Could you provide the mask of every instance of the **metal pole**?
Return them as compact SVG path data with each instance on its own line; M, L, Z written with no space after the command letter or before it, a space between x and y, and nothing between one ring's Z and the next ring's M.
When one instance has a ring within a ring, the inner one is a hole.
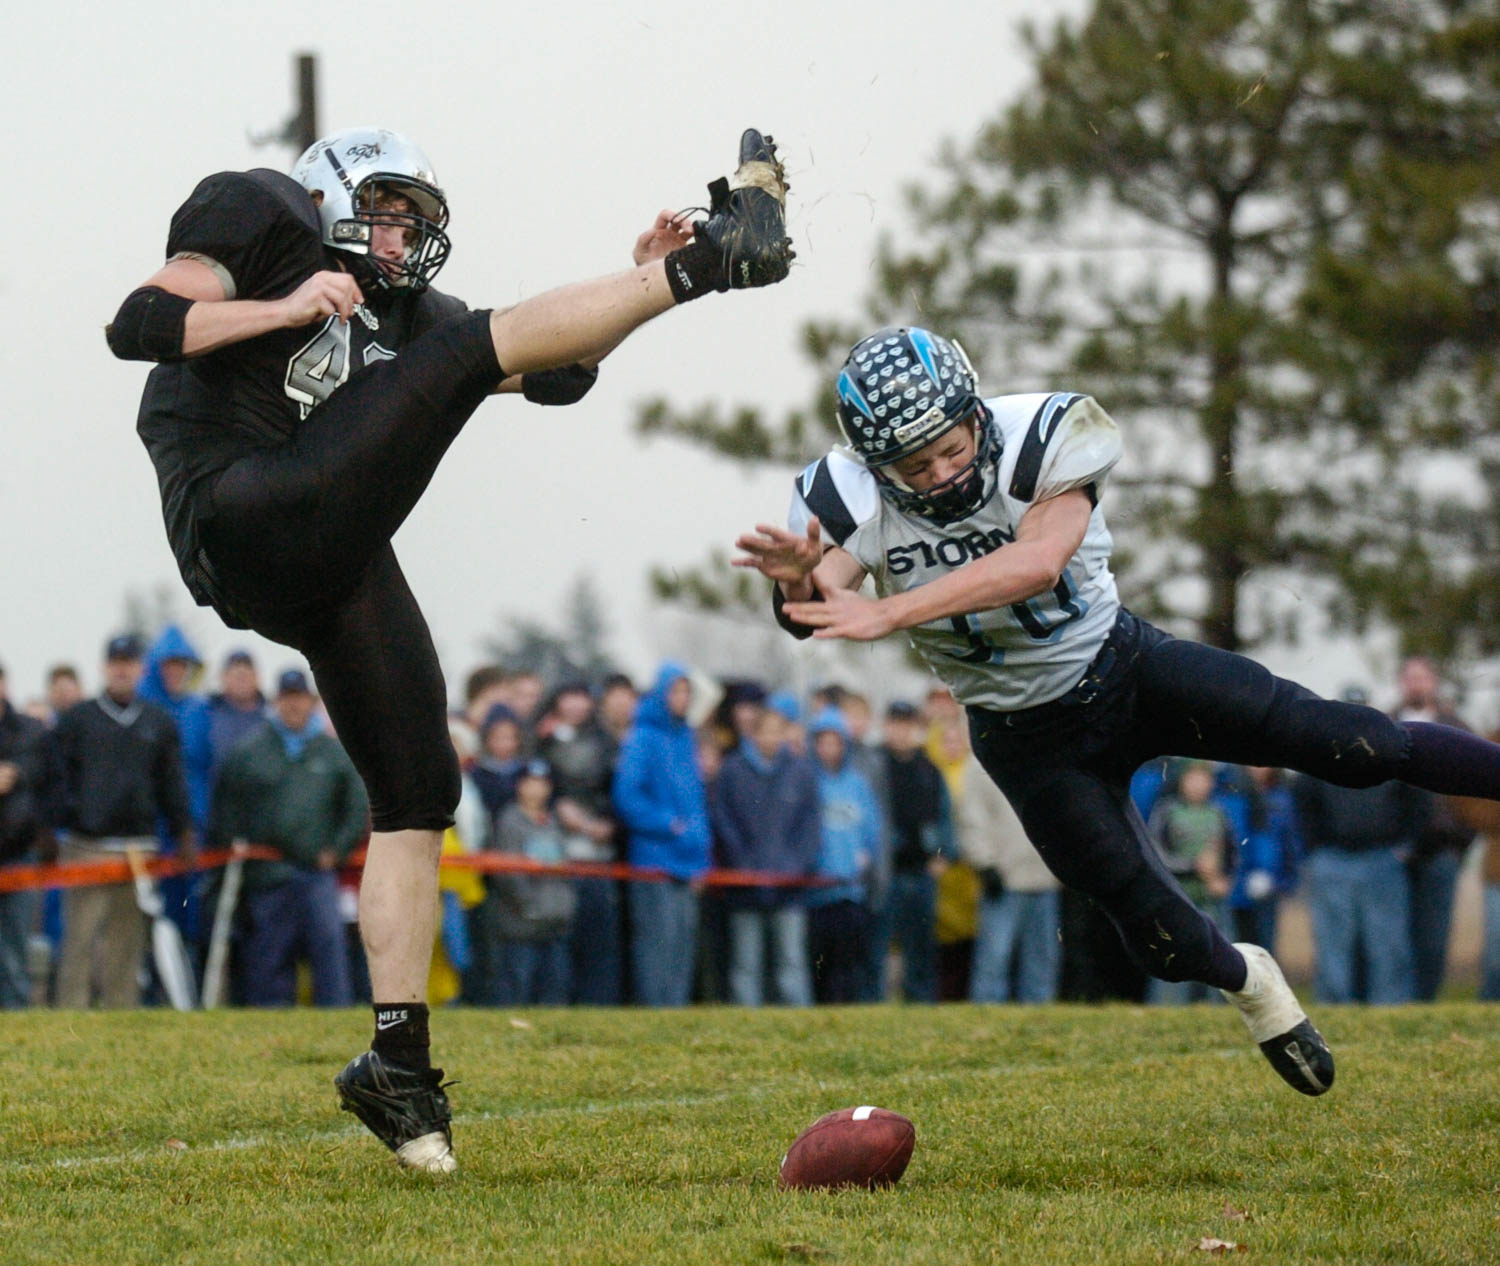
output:
M303 53L296 57L298 113L294 116L292 128L298 153L303 152L319 138L317 110L317 59L315 54Z

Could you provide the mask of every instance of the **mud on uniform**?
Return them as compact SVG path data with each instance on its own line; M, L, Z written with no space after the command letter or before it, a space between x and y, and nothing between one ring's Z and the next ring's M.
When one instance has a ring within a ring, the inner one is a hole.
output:
M505 376L495 357L487 314L430 289L367 291L347 325L337 315L301 328L275 330L201 356L159 364L147 379L136 426L157 470L167 534L185 582L199 605L212 605L231 627L249 627L306 655L343 743L368 787L376 829L441 828L451 823L460 781L445 722L446 691L429 631L397 563L389 540L425 490L442 455L474 410ZM263 169L215 174L202 181L172 219L166 258L193 258L213 269L229 299L282 299L316 272L338 268L338 254L323 247L317 210L308 192L289 177Z
M1238 989L1243 979L1240 957L1164 868L1128 795L1130 777L1142 762L1166 754L1297 769L1348 786L1372 785L1398 775L1411 749L1409 732L1372 708L1326 701L1241 656L1171 637L1121 607L1108 561L1113 544L1099 502L1106 478L1122 453L1118 427L1091 398L1071 392L998 397L986 401L997 457L985 477L992 495L970 516L944 524L902 512L882 496L872 473L838 449L801 472L789 513L789 529L804 534L809 517L817 514L825 536L851 554L872 578L880 596L916 588L1013 540L1021 517L1031 505L1074 489L1086 490L1095 505L1082 543L1052 591L1012 606L934 621L907 631L912 645L967 709L976 756L1013 805L1049 868L1063 883L1094 898L1116 924L1132 956L1154 976Z

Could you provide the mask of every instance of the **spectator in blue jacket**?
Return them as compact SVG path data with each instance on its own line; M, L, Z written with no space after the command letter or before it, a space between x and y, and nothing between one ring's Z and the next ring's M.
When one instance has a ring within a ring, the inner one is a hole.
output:
M195 675L202 669L202 659L177 625L167 626L147 651L146 670L137 692L139 697L159 705L172 716L178 731L183 773L187 781L191 817L200 837L208 826L211 806L213 762L209 705L204 697L193 689Z
M789 723L782 711L768 704L756 716L749 738L726 756L710 796L711 817L723 864L730 868L805 877L815 869L820 847L819 793L815 766L787 746ZM760 1006L763 1000L767 940L771 944L772 974L777 1000L784 1005L805 1006L812 1003L812 986L807 954L807 913L801 888L787 887L733 889L728 896L730 944L729 988L731 1001L744 1006Z
M147 651L145 672L137 692L140 697L165 709L176 724L180 748L181 766L188 792L190 813L196 838L202 839L209 827L215 767L211 739L211 720L207 699L193 688L203 660L178 626L168 624ZM158 882L165 908L190 944L200 940L201 923L200 894L194 875L166 877ZM164 819L158 829L162 852L170 854L177 848L173 833Z
M614 806L627 838L627 857L631 865L665 871L664 882L637 881L630 884L632 970L636 1002L650 1006L683 1006L689 1001L696 945L698 895L701 877L709 866L710 832L705 787L698 767L695 736L686 719L692 702L693 685L681 664L663 663L653 688L641 701L622 745L611 792Z
M860 1000L861 970L868 956L869 915L865 904L867 880L882 843L882 811L874 789L850 758L851 733L840 710L830 706L814 716L808 728L817 762L820 809L820 847L816 869L817 877L838 883L809 890L809 940L816 1000L823 1003L850 1003Z
M1215 797L1231 820L1239 846L1233 885L1227 903L1233 923L1234 940L1261 945L1273 953L1280 899L1296 890L1301 849L1291 792L1281 769L1226 766L1220 772L1220 784Z

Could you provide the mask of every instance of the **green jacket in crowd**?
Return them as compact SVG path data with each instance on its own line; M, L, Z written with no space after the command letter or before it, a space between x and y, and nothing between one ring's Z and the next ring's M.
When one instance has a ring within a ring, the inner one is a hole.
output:
M245 865L244 882L247 887L270 888L291 880L297 871L317 869L319 854L328 849L342 862L367 833L369 806L364 785L340 744L327 734L284 736L276 724L268 724L229 753L221 770L215 791L211 835L221 845L237 840L276 848L287 856L287 862L253 861Z

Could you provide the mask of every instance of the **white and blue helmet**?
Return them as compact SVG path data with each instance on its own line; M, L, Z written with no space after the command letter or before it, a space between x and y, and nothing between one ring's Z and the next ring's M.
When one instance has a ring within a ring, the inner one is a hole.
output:
M919 327L886 327L859 341L850 352L837 378L838 423L848 445L876 476L882 490L901 510L946 522L967 515L984 503L993 492L994 480L984 478L986 468L994 466L988 412L979 397L975 373L961 345ZM882 469L940 438L954 427L969 422L976 426L976 459L941 486L919 492L908 487L893 471Z

